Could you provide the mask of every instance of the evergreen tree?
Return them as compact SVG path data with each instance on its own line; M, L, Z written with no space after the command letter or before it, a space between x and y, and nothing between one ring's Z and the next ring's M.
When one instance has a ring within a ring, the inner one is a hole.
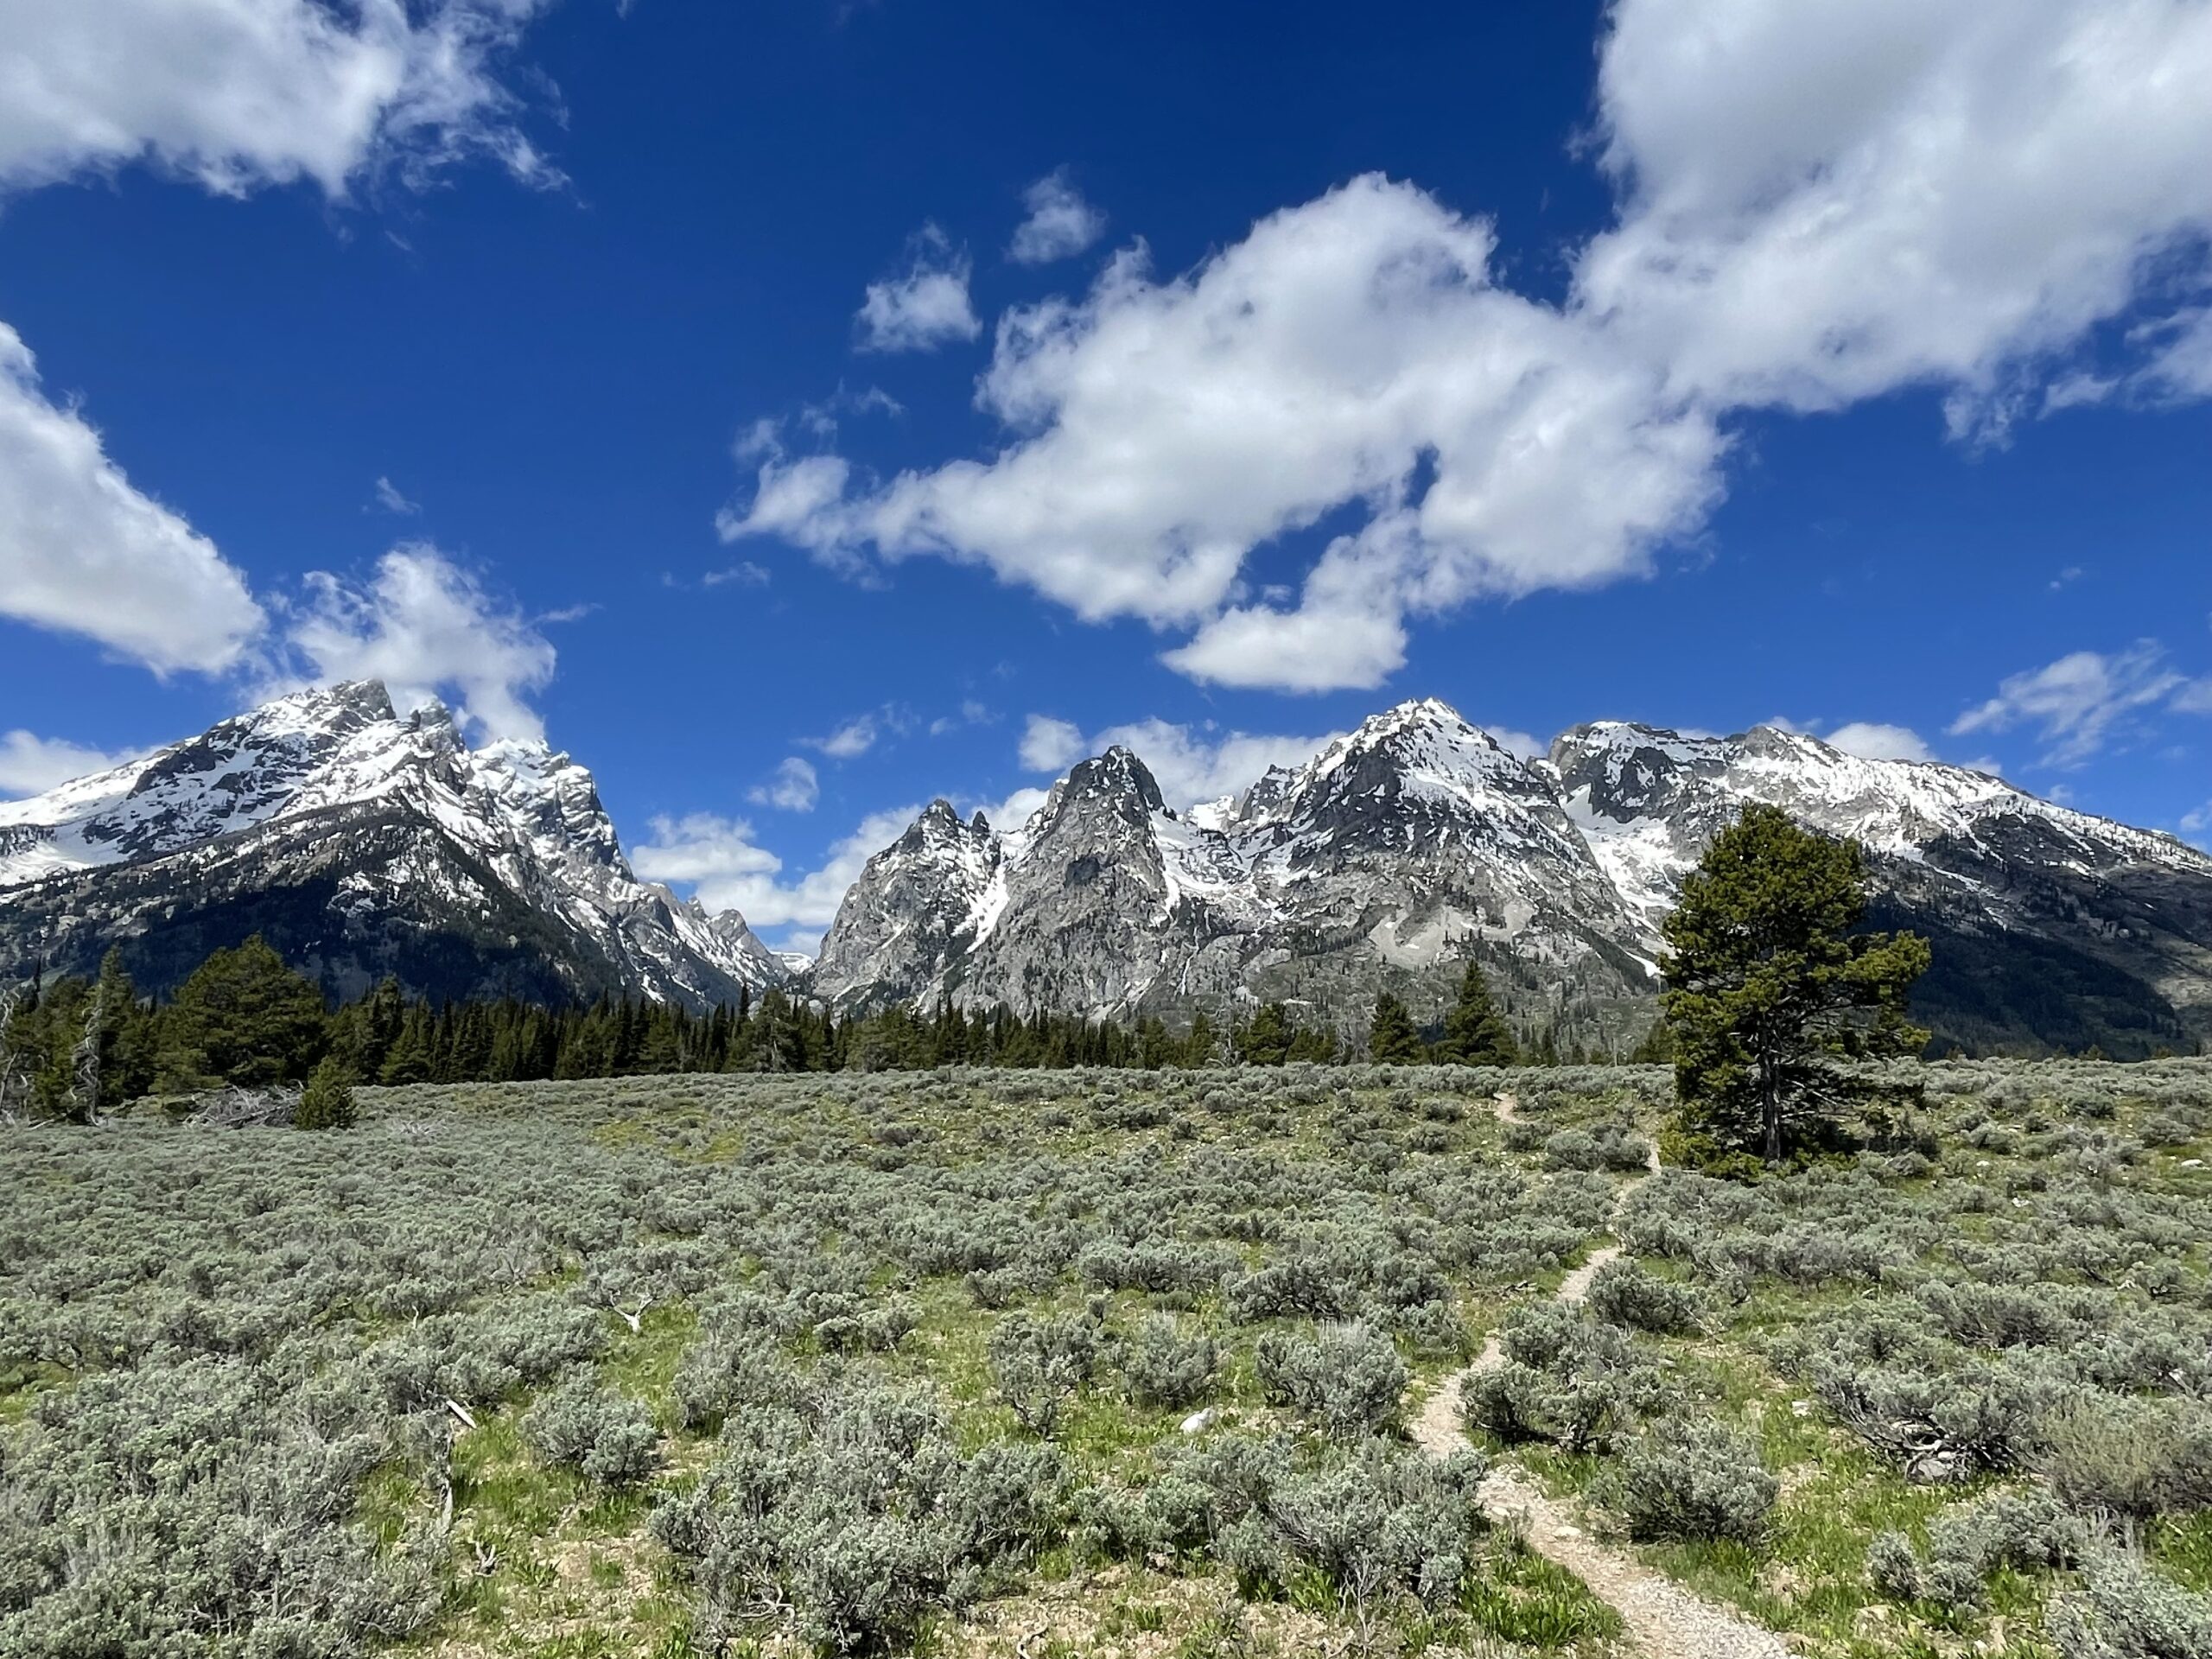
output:
M350 1043L339 1045L352 1048L352 1064L357 1075L372 1079L379 1076L389 1052L399 1036L407 1010L407 999L397 977L387 976L376 985L365 1000L355 1007Z
M1282 1004L1272 1001L1263 1004L1256 1012L1249 1027L1246 1028L1238 1045L1241 1058L1245 1064L1261 1065L1281 1065L1288 1059L1296 1033Z
M1424 1046L1404 1001L1394 993L1384 989L1377 995L1370 1030L1369 1050L1370 1058L1377 1063L1419 1064L1424 1059Z
M104 957L92 998L97 1014L96 1109L111 1109L146 1094L152 1085L156 1065L155 1020L149 1010L142 1004L136 985L124 966L119 949L111 948Z
M1465 965L1457 1001L1446 1017L1443 1036L1433 1056L1439 1062L1470 1065L1513 1066L1520 1062L1518 1046L1511 1029L1496 1007L1479 965L1471 958Z
M434 1019L426 1005L418 1002L410 1005L401 1020L397 1033L385 1053L375 1080L387 1087L432 1082L436 1075L435 1034Z
M166 1077L190 1089L219 1082L251 1087L305 1078L326 1046L328 1022L321 995L313 982L292 970L258 934L232 950L218 950L184 982L164 1016L162 1069Z
M20 1111L28 1100L30 1077L35 1069L30 1052L38 997L38 982L35 976L29 981L0 985L0 1122Z
M1191 1029L1183 1046L1182 1065L1192 1070L1211 1067L1216 1062L1216 1052L1219 1039L1216 1026L1203 1007L1194 1013Z
M1683 885L1680 903L1665 922L1665 1016L1675 1040L1677 1091L1685 1125L1725 1146L1780 1161L1798 1125L1829 1120L1864 1090L1836 1059L1913 1054L1929 1039L1904 1017L1910 988L1929 964L1929 945L1916 935L1859 933L1866 907L1866 880L1860 846L1802 830L1776 808L1754 804L1719 836Z
M334 1052L326 1055L310 1076L294 1116L295 1128L321 1129L350 1128L355 1123L355 1110L351 1085L351 1072L346 1062Z

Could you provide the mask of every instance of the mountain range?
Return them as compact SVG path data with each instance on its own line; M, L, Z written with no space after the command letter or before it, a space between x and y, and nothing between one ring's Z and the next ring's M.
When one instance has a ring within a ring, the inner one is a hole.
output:
M1590 1050L1616 1050L1650 1020L1662 921L1679 878L1747 803L1777 805L1803 824L1864 843L1877 887L1874 920L1928 934L1936 958L1915 1006L1942 1042L1990 1049L2101 1046L2117 1054L2190 1047L2212 1037L2212 859L2181 842L2044 802L1988 774L1938 764L1860 758L1802 734L1762 728L1730 738L1689 735L1622 721L1577 726L1534 759L1514 754L1442 702L1423 699L1379 714L1300 767L1272 769L1237 795L1179 813L1137 755L1121 748L1077 764L1024 825L1000 833L938 801L865 868L827 935L810 985L840 1007L952 1001L1114 1014L1273 999L1338 1027L1357 1022L1382 982L1402 990L1420 1014L1440 1011L1469 955L1484 961L1519 1026Z
M211 950L258 931L339 996L389 973L429 996L645 995L702 1007L779 984L853 1013L904 1002L1168 1017L1280 999L1309 1021L1355 1029L1386 983L1428 1015L1440 1008L1470 955L1484 962L1516 1024L1571 1047L1618 1051L1650 1021L1662 921L1676 883L1718 830L1752 801L1866 845L1877 889L1873 921L1928 934L1936 959L1915 1005L1939 1039L1982 1051L2088 1046L2124 1055L2212 1041L2212 859L2178 841L2044 802L1988 774L1934 763L1859 758L1804 735L1764 728L1718 738L1611 721L1573 728L1539 757L1516 754L1434 699L1399 703L1296 767L1272 769L1233 796L1185 810L1167 802L1141 757L1121 747L1076 764L1024 823L1000 828L938 800L865 866L810 966L772 952L733 911L715 915L633 874L587 769L537 741L467 747L442 707L400 714L372 681L289 695L149 756L0 808L0 981L35 969L86 970L112 943L143 985L167 989Z

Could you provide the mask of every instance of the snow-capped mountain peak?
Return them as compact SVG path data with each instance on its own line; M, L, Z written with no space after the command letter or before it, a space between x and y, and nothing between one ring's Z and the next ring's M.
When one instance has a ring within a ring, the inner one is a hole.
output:
M628 989L704 1002L786 977L787 971L732 913L715 918L634 878L588 769L537 741L500 741L472 752L442 704L397 714L381 683L364 681L288 694L138 760L23 801L0 804L0 972L10 956L64 957L75 945L161 934L190 910L177 896L219 872L226 901L296 931L291 955L315 957L339 989L384 969L462 976L464 983L565 985L572 992ZM505 963L489 982L467 981L486 951ZM388 918L411 911L416 938L389 936ZM433 943L438 931L469 937L460 950ZM33 915L47 927L34 948L24 935Z

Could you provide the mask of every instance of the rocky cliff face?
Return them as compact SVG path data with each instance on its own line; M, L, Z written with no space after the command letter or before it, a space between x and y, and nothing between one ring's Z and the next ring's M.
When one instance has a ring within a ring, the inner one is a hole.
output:
M811 984L842 1007L937 1000L1104 1013L1179 1010L1237 997L1283 998L1324 1019L1354 1020L1386 979L1434 1005L1470 954L1490 964L1525 1024L1557 1022L1586 1042L1614 1043L1649 1019L1662 920L1679 880L1721 826L1754 800L1868 846L1880 887L1879 919L1929 931L1938 950L1921 1010L1943 1035L1984 1046L2101 1044L2118 1053L2212 1038L2212 861L2177 841L2056 807L1986 775L1941 765L1860 760L1810 738L1768 729L1707 739L1616 722L1575 728L1540 760L1518 758L1432 699L1386 710L1299 768L1274 768L1239 796L1182 814L1168 806L1141 760L1122 749L1079 765L1025 826L998 834L938 804L864 872L830 931Z
M0 978L35 966L81 971L114 943L149 988L171 986L209 951L257 931L339 995L353 995L388 971L425 995L563 997L629 992L707 1005L785 978L788 972L733 912L715 917L632 875L587 769L540 743L503 741L471 752L442 708L398 715L380 683L365 682L283 697L142 760L0 808Z

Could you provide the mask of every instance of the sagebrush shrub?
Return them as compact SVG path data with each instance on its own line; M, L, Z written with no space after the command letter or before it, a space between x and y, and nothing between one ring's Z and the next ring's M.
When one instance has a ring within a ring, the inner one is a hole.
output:
M2032 1488L2022 1492L1999 1491L1948 1510L1930 1525L1924 1556L1902 1533L1886 1532L1872 1540L1866 1556L1869 1576L1881 1592L1898 1600L1929 1599L1955 1610L1978 1607L1983 1601L1989 1576L2002 1567L2022 1571L2071 1567L2082 1560L2090 1543L2090 1529L2047 1491Z
M1439 1463L1402 1444L1372 1439L1296 1445L1285 1437L1262 1440L1234 1433L1169 1452L1147 1483L1134 1491L1102 1484L1077 1496L1087 1528L1107 1548L1133 1557L1191 1555L1211 1550L1253 1586L1280 1592L1310 1575L1319 1575L1346 1608L1364 1612L1379 1597L1405 1592L1432 1606L1449 1605L1465 1579L1471 1540L1482 1526L1476 1495L1487 1465L1471 1448Z
M1630 1258L1620 1258L1605 1265L1593 1276L1586 1300L1590 1311L1604 1321L1655 1334L1681 1333L1697 1328L1702 1315L1702 1300L1693 1288L1658 1276Z
M2090 1563L2082 1591L2060 1596L2052 1604L2046 1620L2047 1631L2063 1659L2212 1659L2212 1601L2158 1576L2131 1559L2106 1556Z
M1211 1391L1221 1363L1220 1344L1205 1332L1185 1333L1174 1319L1160 1314L1144 1319L1120 1351L1119 1364L1130 1399L1141 1405L1179 1408L1198 1402Z
M1471 1427L1510 1441L1547 1440L1569 1450L1607 1450L1640 1419L1659 1410L1668 1395L1662 1374L1618 1326L1590 1322L1574 1306L1540 1303L1515 1310L1499 1332L1504 1357L1498 1368L1468 1378L1461 1390L1462 1414Z
M1630 1172L1644 1169L1651 1149L1649 1141L1626 1124L1611 1123L1587 1129L1562 1129L1548 1135L1541 1144L1544 1160L1549 1167L1572 1170Z
M659 1463L658 1438L651 1414L640 1402L603 1389L582 1374L569 1377L533 1403L523 1420L524 1436L540 1459L576 1471L598 1484L630 1485L650 1477Z
M753 1406L785 1404L794 1399L799 1379L792 1363L765 1331L710 1328L684 1352L671 1382L680 1424L693 1432L716 1430L731 1412Z
M2131 1539L2139 1527L2160 1513L2194 1511L2212 1503L2212 1413L2196 1402L2129 1400L2095 1390L2079 1390L2063 1399L2040 1419L2032 1461L2059 1497L2075 1508L2116 1521Z
M840 1652L910 1641L929 1609L963 1607L1015 1564L1058 1540L1065 1525L1069 1485L1065 1465L1051 1446L993 1443L964 1459L935 1399L855 1377L815 1379L796 1403L743 1411L725 1423L715 1460L694 1489L671 1496L652 1513L652 1529L682 1564L701 1594L697 1637L710 1649L757 1625L763 1609L776 1610L792 1635Z
M1002 1319L993 1327L987 1344L988 1362L999 1396L1026 1429L1048 1438L1056 1431L1063 1410L1095 1373L1102 1353L1101 1332L1094 1323L1077 1315L1039 1319L1020 1312Z
M1255 1368L1266 1397L1273 1403L1290 1405L1337 1438L1382 1432L1399 1421L1402 1397L1412 1375L1389 1337L1361 1324L1323 1326L1310 1338L1275 1331L1263 1333L1255 1349Z
M1762 1535L1778 1493L1778 1481L1764 1467L1755 1444L1734 1426L1713 1421L1677 1419L1658 1426L1629 1442L1601 1487L1602 1501L1622 1517L1630 1535L1639 1539L1701 1540L1724 1538L1751 1541Z

